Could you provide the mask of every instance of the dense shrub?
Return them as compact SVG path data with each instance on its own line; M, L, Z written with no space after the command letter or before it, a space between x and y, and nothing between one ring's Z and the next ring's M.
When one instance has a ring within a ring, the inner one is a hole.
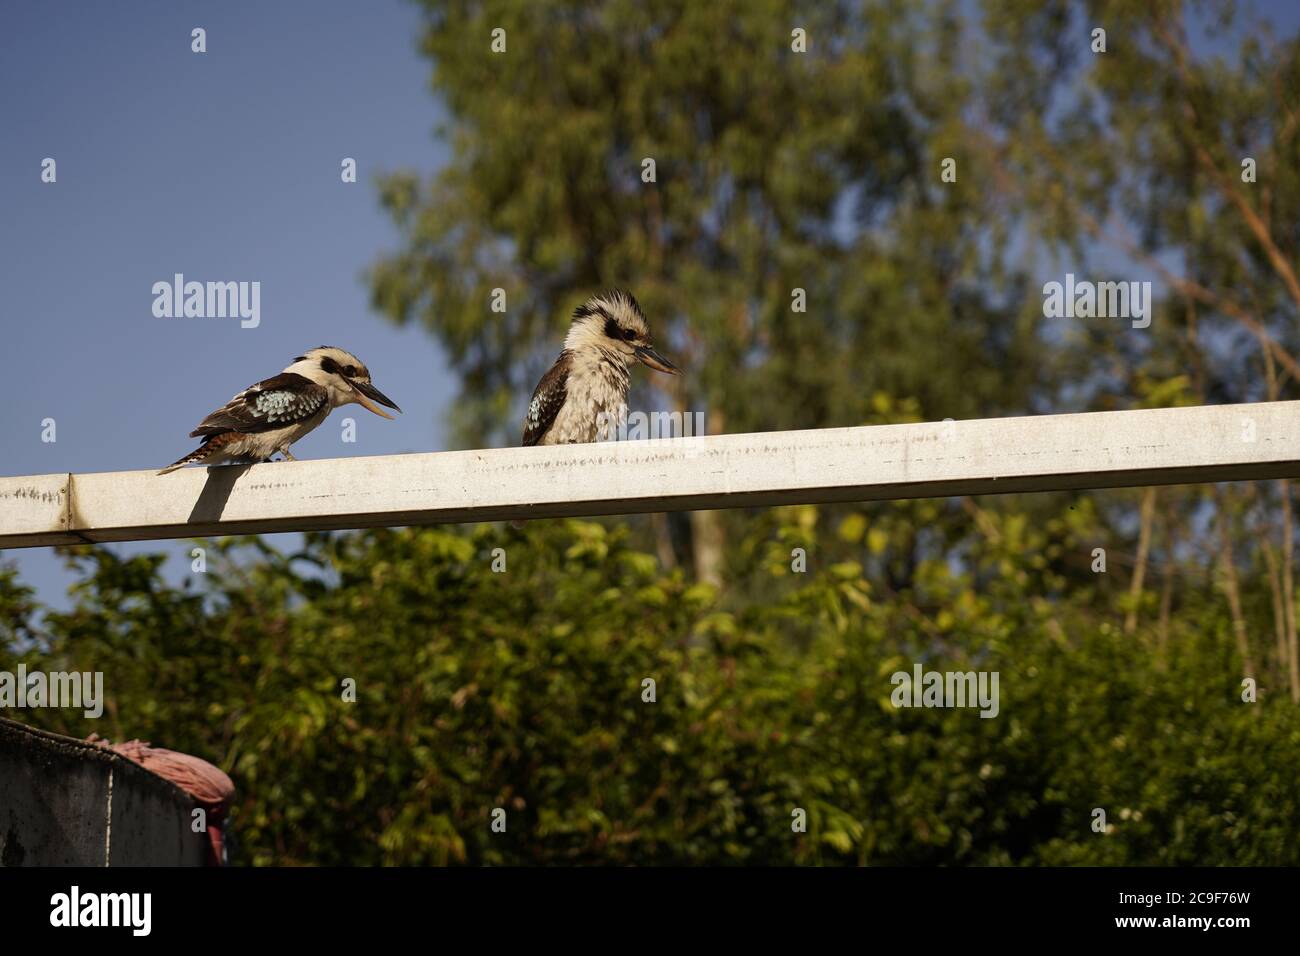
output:
M765 557L770 596L735 606L629 546L622 530L573 521L531 522L523 533L501 528L384 531L309 538L301 554L281 555L252 540L217 544L199 590L165 585L155 557L120 559L103 550L71 558L85 566L74 609L31 623L35 609L11 576L0 578L0 617L7 631L2 667L103 670L110 702L100 722L70 711L26 711L19 718L70 733L142 738L201 755L228 770L239 787L235 823L244 862L304 864L601 863L1130 864L1276 864L1297 862L1300 722L1295 706L1264 689L1259 703L1244 703L1230 637L1210 607L1188 609L1166 654L1147 633L1127 635L1082 602L1037 600L1036 545L1018 540L992 584L978 587L939 564L919 570L927 592L881 597L853 561L792 575L776 535ZM998 717L983 720L974 709L901 709L891 705L891 675L919 662L928 670L997 670L1001 695ZM807 833L792 832L794 809L807 811ZM506 810L506 833L491 831L491 812ZM1094 808L1106 811L1107 833L1093 832ZM493 548L504 548L505 572L492 571ZM656 701L646 702L645 679L654 679ZM343 700L348 679L355 681L356 702Z

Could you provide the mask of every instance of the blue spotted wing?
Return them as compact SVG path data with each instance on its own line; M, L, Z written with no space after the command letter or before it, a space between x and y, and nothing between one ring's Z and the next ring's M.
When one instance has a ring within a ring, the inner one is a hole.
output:
M243 390L221 408L208 415L189 436L194 437L205 436L209 437L227 432L255 433L284 427L310 418L324 408L328 400L328 394L325 388L296 373L282 373Z

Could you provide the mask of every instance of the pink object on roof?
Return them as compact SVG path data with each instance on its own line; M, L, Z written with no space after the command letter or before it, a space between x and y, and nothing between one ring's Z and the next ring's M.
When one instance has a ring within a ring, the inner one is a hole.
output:
M212 853L211 864L220 865L224 859L222 825L235 790L233 782L228 775L212 764L194 756L154 746L138 739L115 745L93 733L86 741L106 747L171 782L186 792L207 814L206 828Z

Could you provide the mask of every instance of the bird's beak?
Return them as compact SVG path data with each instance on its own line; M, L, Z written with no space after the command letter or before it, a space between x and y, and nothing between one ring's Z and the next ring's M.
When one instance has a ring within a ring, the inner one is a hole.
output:
M655 351L651 346L640 346L635 348L634 352L639 361L651 368L668 374L680 374L678 367Z
M376 406L376 402L400 412L401 410L395 403L376 388L372 384L348 380L357 397L357 402L367 409L380 416L390 420L394 417Z

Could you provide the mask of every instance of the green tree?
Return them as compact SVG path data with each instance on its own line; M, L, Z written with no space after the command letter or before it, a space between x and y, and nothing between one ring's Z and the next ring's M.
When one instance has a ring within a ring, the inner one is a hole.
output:
M428 2L423 48L434 62L433 87L447 106L454 159L430 183L400 172L383 179L381 196L403 235L402 248L371 271L374 304L397 322L419 322L437 337L462 375L456 422L466 442L517 441L517 423L528 393L554 355L573 306L601 287L620 283L636 290L658 335L688 372L667 384L674 407L706 413L710 433L857 424L869 417L876 391L913 397L934 417L967 417L1025 407L1034 377L1034 315L1026 312L1008 325L1001 298L1016 286L1001 260L1005 235L982 228L993 212L977 171L966 166L961 113L971 92L961 76L925 67L956 55L962 40L954 20L903 2L805 4L768 0L520 4L519 2ZM694 555L702 578L718 582L723 558L713 515L696 514ZM941 161L953 155L963 164L956 184L941 182ZM505 289L507 312L491 311L491 292ZM793 29L806 30L808 52L793 51ZM494 28L506 30L506 52L492 52ZM796 288L806 296L806 311L793 311ZM654 182L642 178L646 159L655 162Z
M1106 603L1083 591L1047 599L1063 582L1051 569L1051 551L1093 527L1067 510L1060 527L1037 529L990 514L975 563L999 568L984 589L940 559L918 568L919 593L885 598L861 567L849 562L799 575L774 545L766 572L783 590L740 610L723 607L714 589L659 570L655 557L630 547L627 532L587 522L530 522L524 535L496 527L313 535L297 555L231 541L217 549L198 587L169 588L151 558L116 559L102 550L72 557L83 572L72 611L31 621L32 607L7 617L0 666L102 670L109 700L100 722L72 710L21 712L20 718L76 735L137 736L208 758L230 773L238 788L233 823L243 861L258 864L822 863L891 864L1295 864L1300 771L1285 755L1300 742L1300 710L1268 689L1255 704L1242 702L1227 613L1212 594L1177 616L1163 654L1151 625L1126 636ZM896 708L893 675L918 661L928 670L976 669L1000 674L999 716L984 720L975 709ZM795 536L817 509L784 509L781 529ZM0 579L0 608L27 601L7 575ZM504 573L489 570L496 547L508 554ZM1096 808L1106 811L1108 833L1091 829ZM489 827L496 808L507 813L504 834ZM793 828L798 809L808 814L804 833Z

